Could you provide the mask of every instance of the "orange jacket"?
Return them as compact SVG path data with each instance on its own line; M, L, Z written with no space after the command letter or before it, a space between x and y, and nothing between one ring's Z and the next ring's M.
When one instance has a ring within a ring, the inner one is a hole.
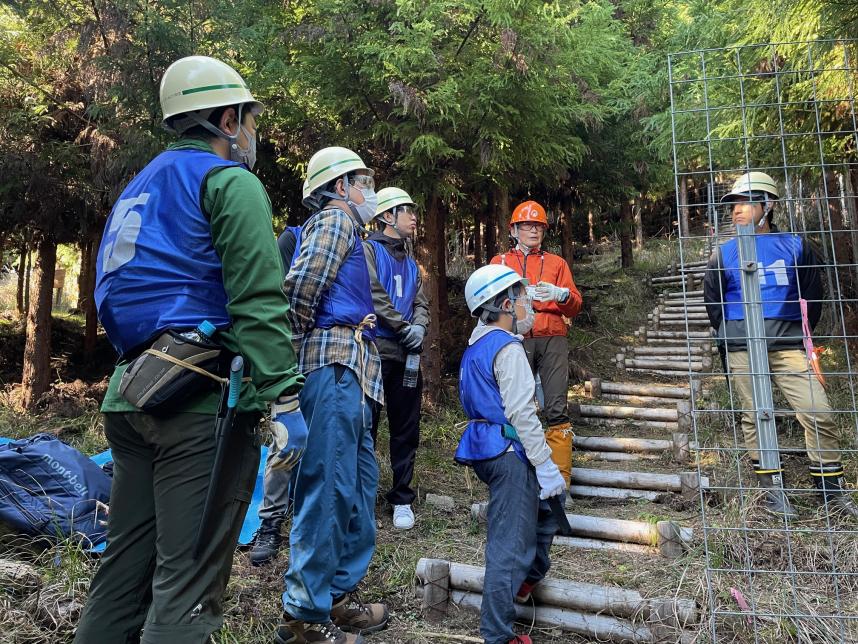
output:
M571 271L566 261L561 257L548 252L536 251L526 256L517 248L491 258L490 264L502 264L510 267L528 279L530 285L535 285L542 280L560 287L569 288L570 296L565 303L552 302L532 302L536 314L533 330L525 337L564 336L568 333L567 323L564 317L570 321L578 314L582 305L582 297L574 283Z

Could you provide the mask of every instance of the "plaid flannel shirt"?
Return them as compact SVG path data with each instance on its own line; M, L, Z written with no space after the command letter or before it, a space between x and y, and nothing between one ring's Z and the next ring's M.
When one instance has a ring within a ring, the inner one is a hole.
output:
M322 295L333 283L338 271L350 253L356 240L354 219L337 207L318 212L310 218L303 229L300 249L296 250L298 254L286 278L284 289L291 305L288 314L291 325L293 341L299 358L299 370L305 375L317 369L332 364L342 364L358 374L364 394L379 403L384 403L380 358L374 341L363 341L363 350L356 340L353 328L344 326L323 329L315 327L316 311Z

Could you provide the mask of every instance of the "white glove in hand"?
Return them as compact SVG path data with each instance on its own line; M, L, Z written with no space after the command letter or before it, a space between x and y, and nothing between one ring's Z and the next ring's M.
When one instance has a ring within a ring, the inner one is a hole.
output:
M271 403L269 427L273 438L273 442L269 449L274 450L275 454L271 462L271 470L278 470L291 469L300 461L307 443L308 435L308 429L300 409L298 395L287 395L278 397L276 402Z
M543 463L535 466L538 482L540 486L540 499L545 499L563 494L566 490L566 483L558 468L551 458L547 458Z
M535 287L533 296L536 301L545 302L551 301L564 302L569 298L569 289L557 286L548 282L541 281Z

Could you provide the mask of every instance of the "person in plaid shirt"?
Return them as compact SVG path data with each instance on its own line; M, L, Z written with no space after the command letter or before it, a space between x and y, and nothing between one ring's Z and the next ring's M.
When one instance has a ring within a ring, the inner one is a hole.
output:
M383 405L381 364L375 342L375 320L369 275L359 232L376 214L373 174L356 153L343 147L331 147L318 151L309 162L303 193L303 204L315 212L301 229L297 254L283 286L291 307L289 314L301 372L307 377L300 402L309 430L306 452L293 474L294 510L290 541L290 566L285 575L284 614L274 640L282 644L326 641L338 644L362 642L361 634L385 628L389 614L385 603L361 604L353 593L365 575L375 548L375 504L378 476L371 430L373 401Z

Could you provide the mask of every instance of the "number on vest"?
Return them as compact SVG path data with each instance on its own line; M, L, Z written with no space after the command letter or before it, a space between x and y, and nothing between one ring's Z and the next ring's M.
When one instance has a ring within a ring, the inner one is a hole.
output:
M393 275L395 283L395 289L397 297L403 297L402 276L397 274Z
M138 196L120 200L117 204L107 233L108 237L114 238L105 245L102 266L105 274L113 271L130 261L135 256L135 244L140 231L142 218L140 214L132 209L136 206L147 204L151 193L143 193Z
M788 286L789 284L785 261L783 259L779 259L768 266L762 268L759 273L759 281L761 285L765 285L767 281L766 273L770 273L774 276L776 285L781 286Z

